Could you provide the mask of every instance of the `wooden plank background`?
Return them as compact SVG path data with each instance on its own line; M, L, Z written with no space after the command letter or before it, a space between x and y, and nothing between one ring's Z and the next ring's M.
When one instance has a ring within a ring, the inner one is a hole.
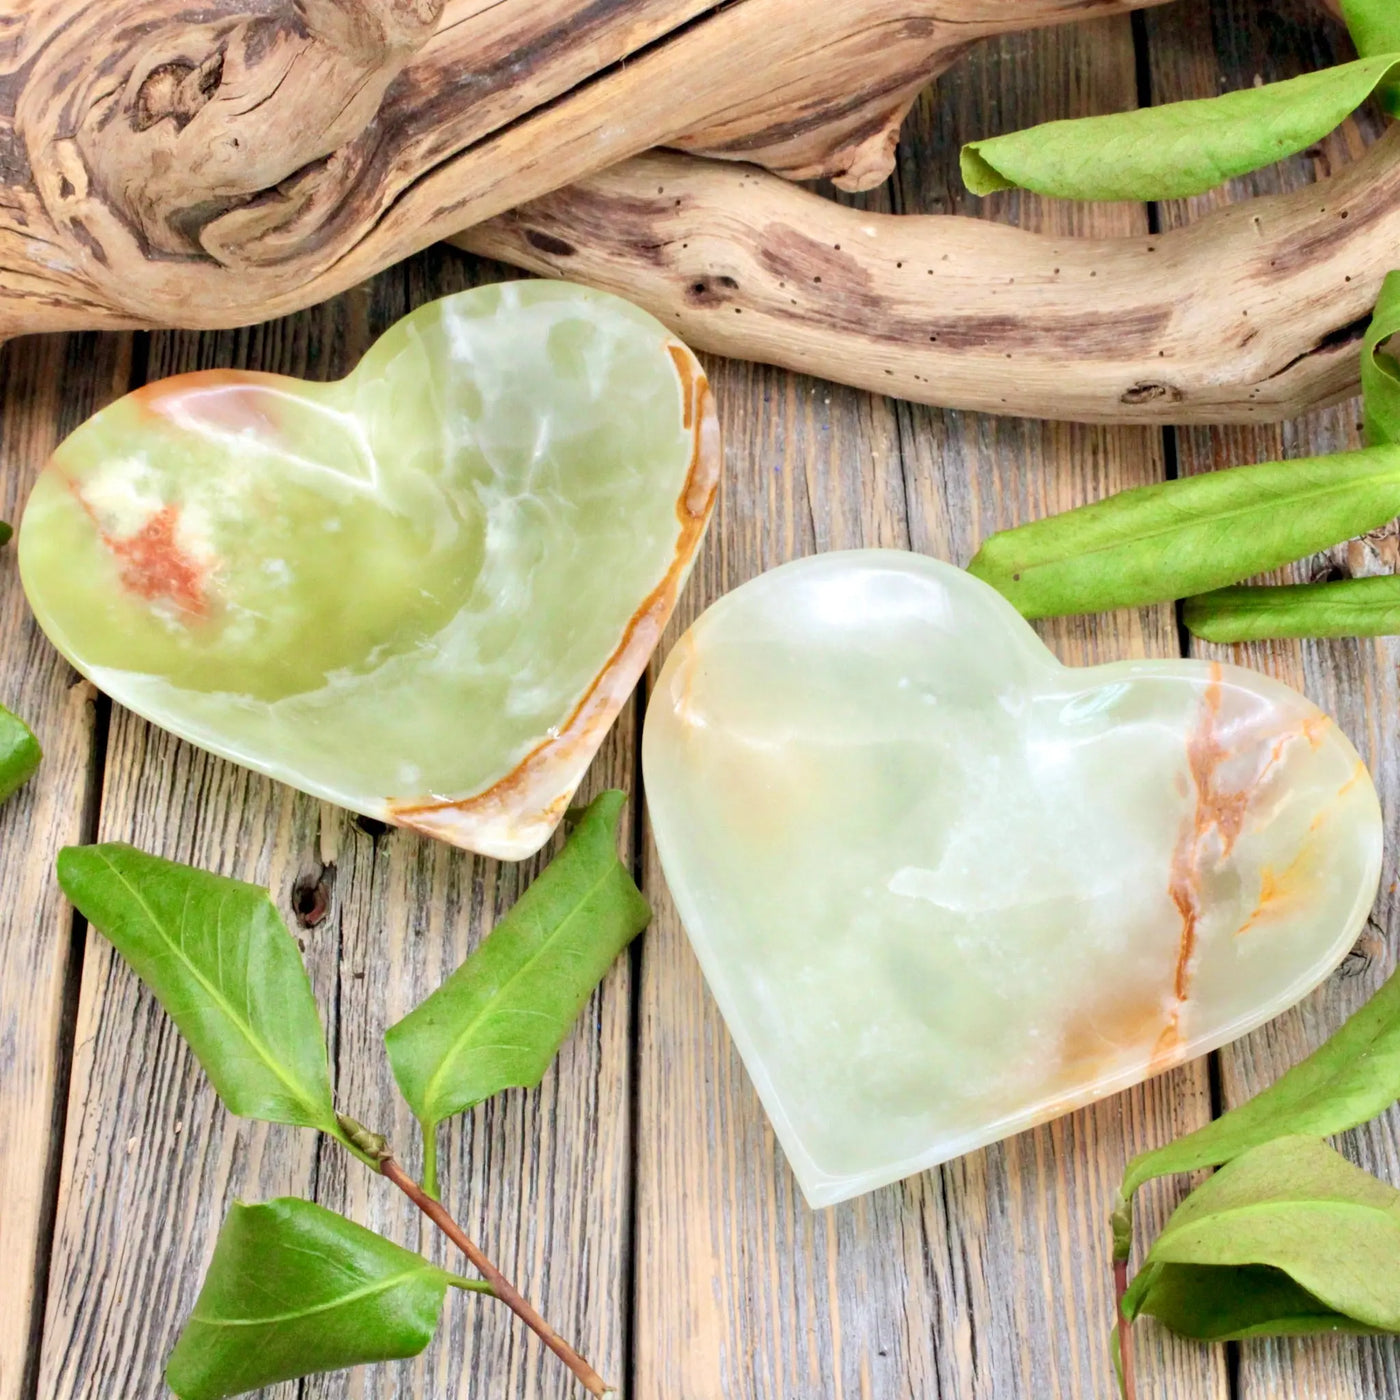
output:
M636 1400L1084 1400L1112 1395L1107 1212L1125 1160L1252 1094L1328 1035L1391 971L1400 813L1400 648L1393 640L1243 647L1235 658L1289 680L1334 713L1370 763L1383 795L1391 850L1374 919L1342 969L1301 1007L1226 1051L1033 1132L827 1212L806 1210L701 978L671 904L638 802L626 823L633 866L658 916L643 940L611 972L538 1092L507 1094L444 1129L442 1170L453 1211L550 1319ZM382 1030L435 986L492 925L542 863L503 867L348 815L203 754L107 704L60 662L27 618L10 549L0 554L0 699L34 718L48 755L42 775L0 813L0 1400L132 1400L164 1394L160 1374L231 1198L306 1193L412 1246L441 1247L388 1187L303 1131L241 1123L226 1116L164 1015L104 943L74 922L50 879L54 852L72 840L119 839L269 886L301 940L326 1020L340 1102L408 1147L415 1137L382 1057ZM937 412L741 363L711 365L728 447L717 516L661 653L715 597L778 562L818 550L884 544L964 563L986 533L1130 485L1236 463L1336 449L1357 440L1354 405L1259 430L1102 429ZM1071 206L1014 195L972 201L956 177L959 142L1046 119L1214 93L1292 74L1346 57L1346 38L1303 0L1185 0L1149 14L982 43L920 102L906 128L894 180L857 203L898 212L963 212L1076 234L1128 233L1175 225L1222 201L1306 183L1357 153L1378 127L1366 111L1307 154L1198 200L1161 206ZM203 366L236 365L325 379L345 373L386 326L424 300L514 273L436 248L323 306L260 328L214 334L71 336L14 342L0 350L0 513L12 519L53 443L104 402L149 379ZM1178 1400L1400 1400L1400 1350L1392 1340L1349 1338L1204 1350L1146 1325L1140 1327L1141 1394ZM277 1387L266 1396L558 1400L573 1393L561 1369L497 1307L454 1297L439 1336L421 1359ZM1168 606L1044 626L1047 642L1067 661L1178 655L1188 643ZM640 798L637 746L645 685L596 761L587 790L621 785ZM1400 566L1393 528L1292 572L1381 572ZM1348 1140L1357 1161L1400 1182L1400 1115L1393 1112ZM1156 1229L1184 1187L1166 1182L1145 1192L1141 1228Z

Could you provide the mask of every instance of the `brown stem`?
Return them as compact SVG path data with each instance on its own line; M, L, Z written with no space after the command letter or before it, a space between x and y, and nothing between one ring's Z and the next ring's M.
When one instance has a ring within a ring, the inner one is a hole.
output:
M611 1389L588 1363L554 1331L538 1312L501 1273L453 1219L441 1203L428 1196L420 1185L407 1176L392 1155L380 1159L379 1170L395 1185L461 1250L489 1283L495 1296L507 1305L563 1362L591 1395L601 1397Z
M1132 1327L1124 1312L1123 1303L1128 1284L1128 1262L1125 1258L1114 1261L1115 1301L1123 1400L1136 1400L1136 1391Z

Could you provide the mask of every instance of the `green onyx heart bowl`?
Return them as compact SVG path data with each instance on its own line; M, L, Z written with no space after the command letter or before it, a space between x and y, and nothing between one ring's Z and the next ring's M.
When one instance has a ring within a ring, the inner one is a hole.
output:
M343 807L506 860L528 857L547 840L660 637L711 513L721 456L713 402L698 361L662 324L618 298L562 282L521 281L474 289L423 306L389 329L346 379L325 384L233 369L194 373L153 383L104 409L63 441L37 480L21 524L18 555L25 589L42 629L75 667L118 702L192 743Z
M829 1206L1047 1121L1219 1047L1292 1006L1336 967L1365 925L1381 877L1383 826L1378 796L1364 763L1334 722L1301 695L1260 673L1200 660L1128 660L1084 668L1063 667L1002 595L963 570L912 553L872 550L827 554L782 565L713 603L678 643L660 673L646 715L642 761L650 818L666 881L704 972L809 1203Z

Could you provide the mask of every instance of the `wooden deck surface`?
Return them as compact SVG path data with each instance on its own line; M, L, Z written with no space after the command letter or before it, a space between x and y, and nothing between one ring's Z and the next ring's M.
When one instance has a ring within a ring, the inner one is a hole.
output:
M1301 1007L1223 1052L1045 1127L828 1212L804 1207L671 908L642 810L637 744L645 687L606 743L587 785L632 791L631 858L657 919L606 980L538 1093L507 1093L445 1129L442 1171L453 1212L551 1320L634 1400L1106 1400L1115 1392L1107 1347L1111 1305L1107 1212L1125 1161L1258 1090L1333 1030L1392 970L1400 796L1400 648L1393 640L1243 647L1232 657L1290 681L1332 712L1369 762L1382 792L1391 849L1375 918L1342 969ZM224 1112L166 1017L104 943L75 922L51 878L55 850L79 839L118 839L269 886L300 938L328 1024L339 1101L410 1145L416 1139L381 1052L382 1030L439 983L512 902L539 863L506 867L365 822L198 752L107 703L62 664L27 616L11 550L0 553L0 699L32 719L48 754L40 775L0 816L0 1400L132 1400L164 1394L160 1374L231 1200L304 1193L417 1247L420 1221L388 1186L303 1131L239 1123ZM933 411L738 362L711 365L726 435L726 474L710 535L662 650L715 597L775 563L815 551L865 545L903 547L964 563L986 533L1122 487L1237 463L1330 450L1358 440L1354 404L1281 427L1170 432L1058 425ZM1145 15L982 44L923 99L907 126L895 180L863 202L899 212L967 212L1073 233L1143 232L1187 220L1218 201L1307 182L1357 153L1376 128L1366 112L1304 156L1183 206L1067 206L1015 195L972 201L956 178L958 142L1050 118L1212 93L1301 72L1344 55L1344 39L1302 0L1183 0ZM13 520L51 446L102 403L153 377L224 364L330 379L347 371L384 327L423 300L513 273L437 248L322 307L259 328L215 334L79 335L13 342L0 352L0 516ZM1140 1326L1141 1396L1165 1400L1400 1400L1400 1347L1363 1337L1202 1349ZM267 1397L558 1400L574 1394L562 1369L498 1307L459 1297L423 1358L267 1390ZM1177 655L1187 643L1169 606L1045 626L1046 640L1067 661ZM1393 1112L1346 1142L1360 1163L1400 1183L1400 1114ZM1295 571L1397 569L1394 530ZM1182 1189L1171 1182L1146 1191L1140 1229L1156 1229Z

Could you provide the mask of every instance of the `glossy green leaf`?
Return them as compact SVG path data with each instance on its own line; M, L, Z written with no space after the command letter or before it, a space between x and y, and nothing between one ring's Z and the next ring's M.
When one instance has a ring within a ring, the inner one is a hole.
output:
M475 951L432 996L387 1032L386 1040L395 1078L416 1115L428 1127L507 1088L537 1085L591 993L619 953L648 922L651 912L616 853L616 830L625 794L612 790L599 796L584 812L563 850Z
M1159 1263L1146 1266L1136 1275L1125 1299L1125 1313L1131 1318L1151 1314L1174 1332L1200 1341L1217 1342L1263 1336L1302 1335L1333 1332L1370 1333L1380 1330L1360 1323L1327 1306L1279 1270L1266 1266L1215 1266Z
M1228 1162L1278 1137L1290 1135L1331 1136L1378 1115L1400 1097L1400 973L1396 974L1325 1043L1261 1093L1179 1140L1133 1158L1127 1169L1120 1194L1128 1200L1144 1182L1164 1174L1185 1172Z
M1013 186L1070 199L1148 201L1194 195L1305 149L1334 129L1379 86L1392 82L1400 71L1400 57L1393 51L1275 83L1201 99L1108 115L1053 122L968 144L961 153L962 175L969 189L978 195Z
M144 853L122 843L63 849L58 858L59 884L82 915L108 938L159 999L193 1049L228 1110L243 1117L314 1127L339 1136L332 1100L325 1043L314 996L296 944L265 890Z
M1228 587L1184 600L1184 621L1193 634L1211 642L1234 643L1269 638L1372 636L1400 634L1400 575L1389 575L1304 585Z
M1400 1192L1355 1167L1318 1138L1279 1137L1238 1158L1198 1188L1177 1208L1150 1250L1142 1270L1124 1298L1124 1314L1129 1319L1146 1310L1196 1336L1258 1335L1276 1330L1335 1330L1337 1323L1327 1312L1349 1321L1352 1328L1400 1331ZM1208 1284L1200 1275L1159 1273L1158 1266L1228 1271ZM1283 1274L1293 1288L1272 1277L1241 1272L1261 1267ZM1250 1301L1229 1287L1259 1289Z
M0 803L5 800L26 783L36 770L42 758L40 745L30 728L6 707L0 704Z
M1364 339L1361 360L1361 384L1363 396L1363 415L1367 441L1372 445L1400 442L1400 366L1392 355L1382 348L1400 329L1400 272L1392 271L1385 278Z
M201 1292L167 1365L166 1380L180 1400L216 1400L311 1373L415 1355L427 1345L436 1327L450 1276L421 1257L311 1202L283 1197L261 1205L233 1204L223 1227Z
M968 566L973 574L996 587L1028 618L1146 604L1201 593L1284 564L1380 526L1400 512L1400 446L1383 445L1334 455L1230 469L1125 491L1100 501L990 536Z

